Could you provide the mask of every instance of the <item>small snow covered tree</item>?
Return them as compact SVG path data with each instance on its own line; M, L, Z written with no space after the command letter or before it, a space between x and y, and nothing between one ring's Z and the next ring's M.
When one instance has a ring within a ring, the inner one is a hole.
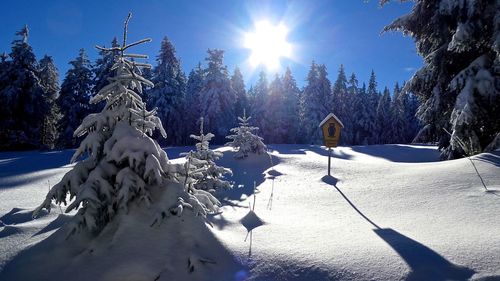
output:
M195 190L204 190L213 193L215 190L223 188L230 188L231 184L227 181L223 179L224 175L232 175L232 170L216 165L215 160L217 160L224 155L222 152L214 151L209 148L209 142L215 136L211 133L204 134L204 122L203 117L200 120L200 135L190 135L190 137L198 141L196 144L196 151L192 151L185 153L188 165L194 169L189 172L189 176L192 180L189 184L190 191L199 192Z
M227 136L225 137L232 140L225 145L230 146L237 150L234 158L242 158L247 157L249 153L262 154L266 152L266 146L263 142L262 138L253 133L260 128L250 126L249 121L251 117L247 117L244 109L243 117L238 117L240 127L232 128L230 131L236 134Z
M399 30L415 39L417 50L424 60L424 65L406 85L404 90L419 96L423 100L417 114L424 124L419 136L431 141L439 141L443 159L457 158L465 154L459 142L464 142L471 154L477 153L500 146L494 139L500 139L500 70L500 0L416 0L411 12L397 19L383 30ZM382 6L390 0L380 0ZM452 132L450 137L446 131Z
M78 209L70 235L81 228L97 233L120 212L128 213L128 206L134 202L139 206L148 206L161 198L168 198L167 203L172 205L161 211L155 221L166 216L168 212L179 215L184 208L190 208L197 214L204 215L209 211L214 211L213 204L207 196L188 193L181 184L176 183L178 167L169 162L166 154L155 141L148 136L157 128L165 138L167 136L160 120L155 114L156 110L148 111L139 94L142 90L143 85L153 86L151 82L142 77L140 69L149 65L132 61L131 59L147 58L143 55L125 53L129 48L152 40L144 39L130 44L126 43L129 15L125 23L123 43L120 47L105 48L96 46L99 50L109 52L120 51L112 68L115 76L109 78L110 83L104 87L91 99L90 103L107 102L101 112L88 115L74 132L75 136L86 136L72 158L72 162L87 153L88 158L76 163L72 170L67 173L60 182L51 188L44 201L34 212L34 217L43 209L51 210L51 201L66 204L68 198L74 199L65 212Z

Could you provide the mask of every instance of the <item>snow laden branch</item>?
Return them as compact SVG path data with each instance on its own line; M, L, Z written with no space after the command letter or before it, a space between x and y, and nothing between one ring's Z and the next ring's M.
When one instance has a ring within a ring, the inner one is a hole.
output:
M66 212L78 210L73 222L69 235L83 228L98 234L119 212L128 213L131 205L138 207L148 207L155 202L159 204L166 202L171 205L161 207L160 213L168 212L179 216L184 208L190 209L198 215L204 215L213 210L218 201L210 194L201 190L188 193L176 180L183 174L181 168L169 163L168 157L155 140L149 137L156 129L160 131L163 137L167 136L160 120L156 115L156 109L148 110L140 95L145 87L153 87L153 83L142 76L141 68L148 66L129 60L128 58L140 59L147 56L134 54L124 54L125 49L150 41L146 39L130 44L126 42L129 15L125 23L123 43L121 47L106 48L98 47L101 51L113 53L119 52L111 69L112 77L108 78L109 84L103 87L89 102L93 103L106 102L101 112L88 115L74 132L74 136L85 137L70 161L75 162L80 158L87 156L87 158L77 163L63 178L59 183L52 187L43 203L33 212L35 218L43 208L50 211L52 202L67 205ZM71 202L68 206L68 195Z
M218 166L214 162L222 157L222 152L211 150L209 146L210 142L214 136L211 132L206 134L203 131L204 118L200 118L200 135L191 135L190 137L198 141L196 144L196 151L191 150L190 152L184 154L186 157L186 162L189 166L189 178L186 183L188 190L197 192L206 191L213 193L218 189L223 188L230 188L231 184L227 181L222 179L224 176L233 174L230 169Z
M252 118L246 116L246 112L244 111L243 117L238 117L240 127L232 128L231 131L234 135L225 136L226 138L233 140L225 144L226 146L230 146L237 150L235 157L241 159L247 157L249 152L254 153L261 154L266 152L266 146L263 142L263 138L259 137L253 133L260 128L250 126L248 121Z

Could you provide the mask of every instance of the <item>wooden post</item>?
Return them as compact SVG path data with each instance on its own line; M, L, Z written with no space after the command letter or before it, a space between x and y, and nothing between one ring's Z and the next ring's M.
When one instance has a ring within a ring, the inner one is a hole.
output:
M332 175L331 174L330 172L331 166L331 149L329 146L328 151L329 151L328 156L328 176Z

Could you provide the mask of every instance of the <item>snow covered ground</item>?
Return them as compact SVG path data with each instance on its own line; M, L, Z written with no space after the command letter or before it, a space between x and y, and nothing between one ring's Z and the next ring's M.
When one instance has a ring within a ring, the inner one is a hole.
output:
M326 176L327 151L321 147L296 145L271 145L271 156L253 156L245 160L235 160L229 148L219 148L226 153L218 164L233 169L235 188L218 195L225 198L222 214L209 217L212 231L228 252L247 267L249 280L465 280L469 279L500 280L500 151L472 157L489 190L485 191L469 160L438 161L438 152L434 146L387 145L344 147L334 149L331 177ZM0 152L0 266L4 271L21 270L15 267L20 251L29 247L40 247L41 242L70 219L57 208L36 220L31 220L30 211L43 201L50 184L56 183L71 166L67 165L73 151L56 152ZM266 224L255 229L246 241L247 230L239 222L248 212L255 199L255 212ZM127 274L134 280L154 280L148 276L133 276L134 267L121 264L119 268L128 268ZM166 149L171 160L190 148ZM134 248L128 247L123 251L115 251L116 254L132 253ZM166 255L166 250L159 249L158 257ZM257 192L253 195L253 181L257 184ZM219 244L215 239L206 244ZM235 279L246 275L241 271ZM143 259L155 259L153 254ZM47 256L46 260L49 265L52 259ZM126 226L122 231L130 231Z

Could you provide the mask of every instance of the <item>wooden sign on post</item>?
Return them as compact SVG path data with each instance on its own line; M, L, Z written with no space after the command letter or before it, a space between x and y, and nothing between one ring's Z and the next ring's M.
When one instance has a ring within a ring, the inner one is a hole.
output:
M328 175L330 175L331 157L331 147L337 147L340 140L341 135L341 131L344 126L340 120L333 113L329 113L326 117L319 125L322 131L324 145L329 148L328 169Z

